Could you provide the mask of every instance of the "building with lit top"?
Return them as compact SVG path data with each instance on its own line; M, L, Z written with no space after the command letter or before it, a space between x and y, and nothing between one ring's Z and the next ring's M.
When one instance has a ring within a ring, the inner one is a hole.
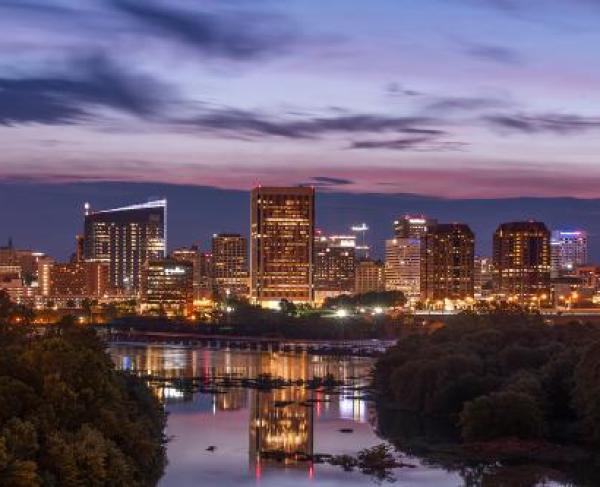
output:
M553 230L551 236L551 268L552 277L557 277L566 272L572 272L578 266L586 264L588 259L588 243L587 232L580 230L573 231L559 230Z
M313 263L315 212L315 190L310 187L257 187L251 191L251 238L250 243L251 295L253 301L264 306L277 307L282 299L299 303L313 303Z
M354 292L356 256L355 257L356 235L339 235L327 236L318 231L315 239L314 278L315 300L320 301L327 297L331 297L345 293L351 294Z
M468 225L459 223L438 224L428 229L427 233L422 237L421 252L421 300L426 303L450 300L457 301L473 299L474 293L474 257L475 239L474 234Z
M382 261L370 259L364 259L356 261L355 272L355 281L354 294L362 294L370 292L380 292L385 291L385 266Z
M485 298L493 294L493 265L491 257L476 256L474 262L474 290L476 298Z
M145 313L152 312L169 315L186 315L191 313L193 301L193 265L186 262L178 261L171 259L152 260L145 263L143 270L141 282L141 311Z
M213 235L212 240L212 261L211 276L213 295L220 297L224 297L229 295L240 296L247 296L249 291L248 250L246 237L239 234L222 233Z
M106 263L109 267L109 281L112 288L126 294L138 294L140 287L142 270L147 261L164 259L166 250L167 234L167 200L155 200L147 203L100 211L92 211L87 203L85 208L84 239L84 256L86 261Z
M421 253L421 243L428 230L436 224L436 220L420 216L407 215L394 221L394 238L386 240L385 247L385 274L386 289L392 291L402 291L407 298L416 298L420 297Z
M437 224L437 219L428 218L422 215L418 216L406 215L394 221L394 236L397 238L407 238L420 239L426 234L428 230Z
M499 226L494 234L493 243L493 256L495 291L505 299L527 304L532 300L549 299L550 287L551 262L550 243L550 233L544 223L535 221L506 222Z

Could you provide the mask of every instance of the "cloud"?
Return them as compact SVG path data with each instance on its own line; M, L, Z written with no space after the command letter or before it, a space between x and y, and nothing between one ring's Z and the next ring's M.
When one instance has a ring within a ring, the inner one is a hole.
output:
M142 2L135 0L110 0L110 4L118 11L131 17L144 27L154 32L189 45L200 50L209 55L237 60L253 59L280 52L287 48L295 41L298 34L296 27L287 17L268 13L242 12L237 14L177 9L162 3L151 0Z
M367 140L355 141L347 148L352 149L382 149L402 151L455 151L463 149L467 144L462 142L452 141L439 141L432 137L425 136L421 137L409 137L391 140Z
M181 124L223 134L242 136L274 136L294 139L315 138L334 133L389 132L436 135L442 133L440 130L416 127L420 124L432 124L434 120L423 117L397 117L369 114L346 114L329 117L317 117L297 119L270 118L262 114L249 111L234 109L222 109L210 111L193 118L181 120Z
M354 184L354 181L348 179L328 177L324 176L317 176L311 178L311 180L327 185L349 185Z
M465 53L473 57L487 61L511 65L521 64L523 60L521 55L515 50L502 46L478 44L480 45L469 45L464 49Z
M517 114L506 115L500 114L498 115L484 116L484 120L493 127L505 131L527 133L531 134L548 132L557 134L566 135L579 133L594 129L600 129L600 117L585 117L577 115L567 114L553 114L539 115Z
M149 116L157 111L162 104L165 91L165 87L151 78L123 71L104 56L91 56L72 63L64 76L16 78L0 78L0 124L9 125L32 122L52 124L75 123L87 118L91 107L106 107L144 117Z
M495 98L481 97L441 97L434 100L426 106L426 110L437 112L464 111L471 111L503 107L509 104L507 101Z

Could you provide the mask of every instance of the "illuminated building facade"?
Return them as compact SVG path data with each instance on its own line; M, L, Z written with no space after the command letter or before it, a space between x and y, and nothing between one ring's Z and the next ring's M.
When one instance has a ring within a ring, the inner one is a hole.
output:
M421 290L420 284L421 268L421 242L427 231L435 225L438 221L422 216L415 216L407 215L394 221L394 238L386 240L385 249L386 290L402 291L408 298L419 298Z
M190 312L193 300L193 265L187 262L182 262L171 259L148 261L144 266L141 282L141 308L142 312L154 311L168 315L185 315Z
M326 236L319 233L315 238L314 273L314 286L316 294L322 293L324 297L354 292L356 259L355 255L356 241L356 235L342 236L337 235L331 236Z
M588 241L587 232L580 230L574 231L556 230L551 233L551 269L552 277L557 277L566 272L572 272L578 266L586 264L588 259Z
M167 235L166 231L167 211L167 200L157 200L144 204L134 205L113 209L93 212L86 203L84 246L84 253L86 261L107 263L109 267L109 273L110 285L116 290L129 294L134 294L139 291L142 271L145 263L151 260L162 260L165 256Z
M429 229L437 224L437 220L435 219L428 218L422 215L418 216L406 215L394 221L394 236L397 238L406 238L419 239L423 237Z
M386 290L395 291L401 291L408 297L415 297L420 295L420 280L421 238L409 238L397 237L393 239L386 240L385 247L385 284Z
M212 287L214 295L222 297L230 295L241 296L247 296L249 292L248 253L247 244L247 239L243 236L239 234L228 234L225 233L213 235L212 242L212 269L211 273L212 281Z
M550 233L545 224L541 222L531 221L513 222L501 224L494 233L493 248L493 260L496 292L505 298L517 301L522 303L531 299L541 299L550 292L551 259L550 244Z
M465 300L472 299L474 295L474 258L475 236L467 224L453 223L451 224L438 224L430 228L422 239L421 252L421 301Z
M385 291L385 267L383 262L381 261L369 259L365 259L357 261L355 269L355 281L354 294L363 294L369 292L380 292Z
M49 279L50 283L48 296L58 305L64 304L67 300L74 301L74 306L78 306L83 299L87 299L92 300L104 297L107 292L108 288L109 275L108 264L97 262L73 262L64 264L58 263L54 264L49 267Z
M0 290L6 291L11 300L16 303L22 304L24 301L25 293L25 289L22 278L22 270L20 265L10 264L0 264Z
M262 305L276 307L282 299L295 302L313 303L313 261L315 206L315 188L305 187L257 187L251 191L251 292L253 301Z

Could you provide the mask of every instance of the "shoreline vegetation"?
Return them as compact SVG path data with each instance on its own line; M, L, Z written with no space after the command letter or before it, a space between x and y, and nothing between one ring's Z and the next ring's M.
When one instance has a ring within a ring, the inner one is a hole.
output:
M124 485L142 487L156 485L162 475L166 463L164 430L166 417L162 406L143 381L131 374L117 371L105 350L104 344L92 329L75 325L72 319L64 320L41 335L36 334L31 324L32 314L23 308L12 304L4 293L0 293L0 449L0 485L8 487L69 487L109 485Z
M459 468L471 465L488 466L490 475L494 469L539 466L548 467L535 473L529 470L525 478L541 480L555 468L554 476L567 474L583 481L583 485L598 485L600 465L597 449L600 445L600 327L588 324L546 325L540 316L515 308L497 309L477 314L468 312L448 318L445 324L429 334L413 335L400 341L377 360L374 371L373 383L380 405L379 432L398 447L411 450L444 466ZM445 423L448 434L433 438L430 431L414 430L415 415L421 420ZM517 480L511 485L537 485ZM401 419L406 414L414 416L408 422Z

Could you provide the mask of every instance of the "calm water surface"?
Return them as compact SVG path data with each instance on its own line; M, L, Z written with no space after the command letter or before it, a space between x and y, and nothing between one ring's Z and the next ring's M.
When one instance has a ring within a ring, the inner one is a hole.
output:
M294 386L266 392L238 387L225 389L216 393L185 393L172 387L157 387L156 392L164 401L169 414L167 427L169 463L160 487L233 486L295 487L310 486L355 486L374 485L376 480L357 471L345 472L340 467L289 460L282 462L264 458L264 452L275 451L356 455L359 450L386 442L376 434L377 420L374 407L354 390L346 389L331 395ZM305 354L197 349L151 345L145 346L112 345L110 351L118 368L154 375L169 377L256 377L265 373L288 380L305 380L330 374L351 386L360 386L366 383L372 363L372 359L318 357ZM428 465L414 457L404 456L403 461L414 464L416 468L395 469L393 486L454 487L466 485L465 472L451 472L439 467ZM351 429L352 433L342 433L340 429ZM206 449L215 446L214 452ZM548 482L543 485L560 485Z

